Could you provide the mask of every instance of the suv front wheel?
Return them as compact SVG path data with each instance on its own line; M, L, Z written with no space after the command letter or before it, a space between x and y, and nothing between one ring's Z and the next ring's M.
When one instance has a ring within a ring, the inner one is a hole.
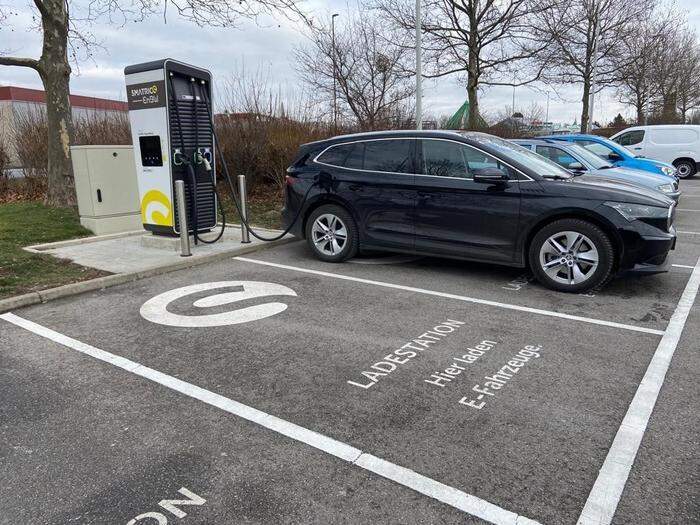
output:
M540 283L549 288L563 292L580 293L605 284L611 275L614 262L614 249L611 241L607 234L594 224L581 219L561 219L545 226L534 237L529 250L529 261L531 269Z

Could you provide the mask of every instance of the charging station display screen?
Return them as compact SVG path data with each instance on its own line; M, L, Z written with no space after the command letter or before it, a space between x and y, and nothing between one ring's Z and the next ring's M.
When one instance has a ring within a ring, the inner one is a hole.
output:
M142 166L163 166L161 143L159 136L141 136L139 139Z

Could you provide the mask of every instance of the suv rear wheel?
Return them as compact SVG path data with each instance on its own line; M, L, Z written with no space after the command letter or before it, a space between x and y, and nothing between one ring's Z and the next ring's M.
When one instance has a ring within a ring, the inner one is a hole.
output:
M549 288L563 292L580 293L605 284L611 275L614 261L614 251L610 237L597 226L587 221L578 219L561 219L545 226L535 235L529 249L529 260L531 269L540 283Z
M359 244L357 228L354 220L347 210L337 205L323 205L313 211L307 220L305 233L307 242L318 259L328 262L342 262L356 255Z

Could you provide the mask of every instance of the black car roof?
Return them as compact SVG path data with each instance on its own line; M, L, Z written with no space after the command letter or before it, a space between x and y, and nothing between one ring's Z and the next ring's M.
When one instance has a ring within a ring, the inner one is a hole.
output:
M489 136L486 134L478 132L447 130L388 130L384 131L380 131L362 132L350 134L340 135L317 141L310 142L302 145L304 148L308 147L323 146L348 141L387 138L413 137L420 138L446 138L450 139L463 138L468 140L470 136Z

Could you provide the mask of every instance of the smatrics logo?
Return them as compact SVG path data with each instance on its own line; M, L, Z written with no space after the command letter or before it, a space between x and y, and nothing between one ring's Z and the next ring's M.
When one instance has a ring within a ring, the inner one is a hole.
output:
M154 85L131 90L131 95L134 97L139 97L151 95L158 95L158 87L154 83Z
M165 106L165 89L164 80L132 85L127 86L129 110L133 110Z

